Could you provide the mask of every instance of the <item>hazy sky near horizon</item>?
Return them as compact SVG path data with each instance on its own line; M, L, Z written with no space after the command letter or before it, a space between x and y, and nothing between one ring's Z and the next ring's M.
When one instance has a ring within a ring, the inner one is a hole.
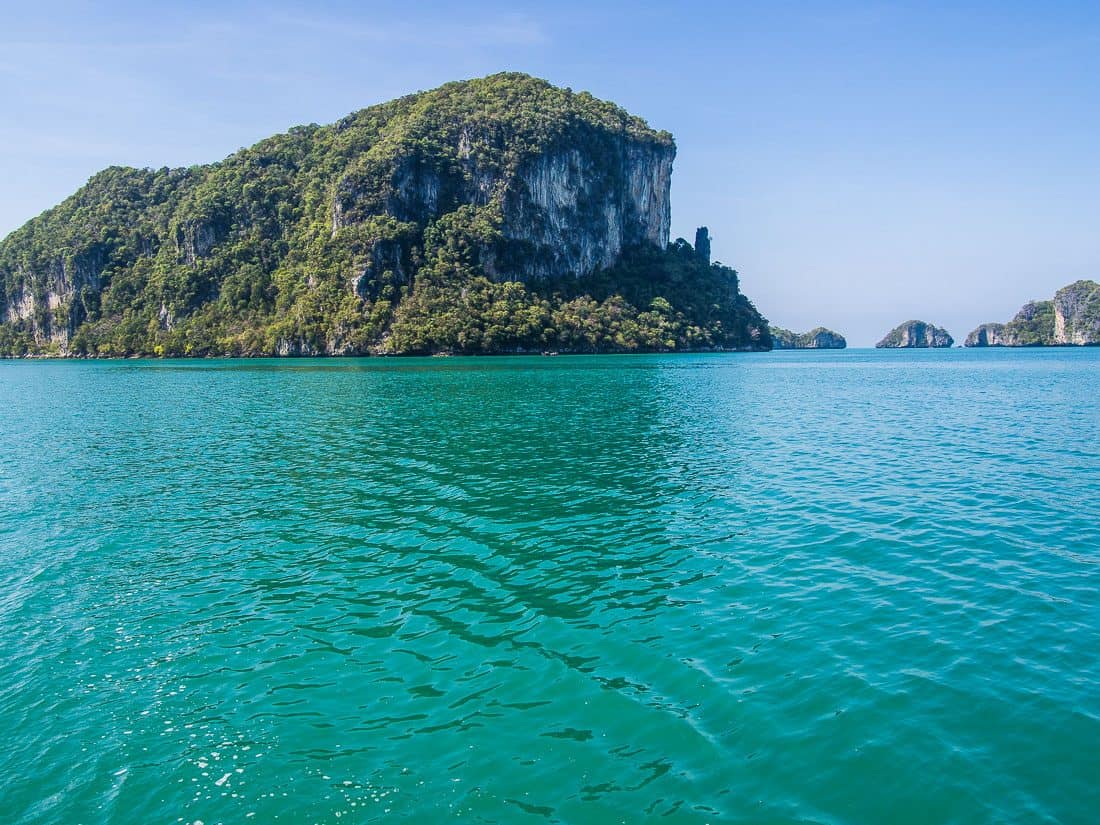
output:
M871 345L896 323L915 317L943 325L960 341L979 322L1008 320L1022 304L1080 278L1100 278L1100 10L1098 2L712 2L661 4L564 0L554 3L277 2L263 3L0 2L0 237L64 198L105 165L181 166L212 161L295 124L331 122L350 111L447 81L509 70L524 71L616 102L677 137L678 153L673 176L673 236L693 238L696 225L710 227L715 257L739 269L744 290L773 323L801 331L822 323L847 335L852 346Z

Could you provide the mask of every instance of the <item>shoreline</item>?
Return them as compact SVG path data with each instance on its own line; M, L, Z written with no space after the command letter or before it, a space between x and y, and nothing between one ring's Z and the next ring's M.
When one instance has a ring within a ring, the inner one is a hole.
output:
M752 348L707 348L700 349L627 351L614 350L598 351L579 351L559 350L551 352L537 350L485 353L463 352L411 353L348 353L284 354L196 355L162 356L147 354L121 355L64 355L44 354L0 355L0 361L122 361L135 360L158 361L189 360L258 360L355 359L449 358L454 357L487 358L580 356L630 355L668 355L762 353L778 351L774 349Z
M370 359L375 360L425 358L487 358L579 356L623 356L779 353L799 352L886 351L972 351L988 350L1009 351L1083 350L1100 347L1100 343L1066 344L993 345L977 346L956 345L951 347L879 347L872 345L861 347L849 347L723 348L705 348L674 350L607 351L567 350L548 351L530 350L498 352L366 353L258 354L179 355L165 356L150 354L112 355L76 355L44 354L0 355L0 361L176 361L184 360L201 361L234 360L310 360Z

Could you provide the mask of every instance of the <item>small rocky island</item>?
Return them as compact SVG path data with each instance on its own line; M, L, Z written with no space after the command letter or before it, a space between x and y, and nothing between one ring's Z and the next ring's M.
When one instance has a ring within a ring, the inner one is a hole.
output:
M797 333L777 327L772 326L771 330L773 349L844 349L847 345L846 340L843 335L823 327L818 327L804 333Z
M950 348L954 343L952 336L944 329L923 321L911 320L903 323L891 330L883 339L876 344L876 348Z
M1014 318L1006 323L984 323L967 335L965 347L1002 347L1095 345L1100 344L1100 284L1090 280L1080 280L1059 290L1052 300L1031 301L1024 305Z

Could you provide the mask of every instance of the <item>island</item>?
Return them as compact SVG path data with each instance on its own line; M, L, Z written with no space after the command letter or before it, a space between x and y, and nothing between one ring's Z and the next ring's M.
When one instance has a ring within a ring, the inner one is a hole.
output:
M954 343L952 336L944 329L923 321L911 320L898 325L876 344L876 348L950 348Z
M1087 346L1100 344L1100 284L1091 280L1079 280L1057 291L1052 300L1032 301L1025 304L1012 320L1005 323L984 323L967 335L965 347Z
M0 355L109 356L282 356L771 349L770 326L739 288L738 272L710 259L710 235L702 227L695 243L669 240L673 137L611 103L518 72L449 84L358 111L328 126L298 126L209 165L177 169L107 168L73 195L0 241Z
M774 349L842 349L847 347L846 340L843 335L823 327L817 327L805 333L796 333L779 327L771 326L772 345Z

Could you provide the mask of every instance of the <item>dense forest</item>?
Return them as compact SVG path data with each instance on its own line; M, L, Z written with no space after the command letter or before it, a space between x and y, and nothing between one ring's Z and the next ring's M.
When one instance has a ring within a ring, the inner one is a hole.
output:
M737 273L681 239L667 245L668 176L675 150L672 138L610 103L520 74L503 74L441 87L357 112L332 125L297 127L211 165L180 169L108 168L63 203L32 220L0 242L0 355L189 356L232 355L494 353L549 350L579 352L770 348L769 326L739 289Z

